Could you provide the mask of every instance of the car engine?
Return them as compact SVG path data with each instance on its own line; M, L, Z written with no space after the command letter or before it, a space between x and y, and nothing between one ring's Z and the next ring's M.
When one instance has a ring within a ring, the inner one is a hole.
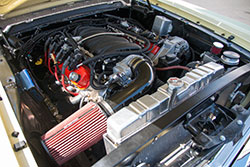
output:
M49 164L63 166L69 164L78 166L79 157L87 157L90 166L122 145L127 141L147 127L151 127L153 123L204 89L214 81L243 64L239 53L215 38L199 36L198 31L185 29L186 24L179 24L175 19L161 13L147 13L148 17L140 9L122 9L114 11L105 12L51 24L46 24L26 30L7 30L5 41L12 47L5 46L11 56L10 63L15 70L16 81L21 93L21 123L30 140L30 144L38 155L42 155L39 150L49 159ZM203 136L204 140L197 139L196 147L200 149L210 149L216 145L213 143L207 144L210 139L209 135L215 133L211 127L221 128L229 124L234 118L230 112L223 108L211 103L213 113L208 117L209 121L199 122L198 117L187 119L184 126L196 137L200 135L203 128L208 128L208 132ZM133 154L133 159L124 164L136 166L143 162L147 164L155 165L155 163L147 162L143 153L147 154L146 149L139 153ZM231 102L227 105L232 107L236 100L243 101L246 94L242 92L231 96ZM154 147L148 147L153 150L157 153ZM28 116L34 114L34 119ZM185 138L190 138L189 133ZM148 131L142 138L147 136ZM192 147L189 142L188 148ZM218 97L214 96L214 101Z

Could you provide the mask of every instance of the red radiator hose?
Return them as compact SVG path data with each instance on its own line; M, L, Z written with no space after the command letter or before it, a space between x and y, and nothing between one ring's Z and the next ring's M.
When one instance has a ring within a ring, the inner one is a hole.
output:
M157 71L165 71L175 69L182 69L188 71L192 70L191 69L187 67L183 66L168 66L170 67L156 68Z

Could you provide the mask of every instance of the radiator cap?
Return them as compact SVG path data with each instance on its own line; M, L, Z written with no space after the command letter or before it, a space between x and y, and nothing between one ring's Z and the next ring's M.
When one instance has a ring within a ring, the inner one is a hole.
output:
M238 53L231 51L224 51L221 57L221 60L224 64L232 66L240 64L239 63L240 55Z

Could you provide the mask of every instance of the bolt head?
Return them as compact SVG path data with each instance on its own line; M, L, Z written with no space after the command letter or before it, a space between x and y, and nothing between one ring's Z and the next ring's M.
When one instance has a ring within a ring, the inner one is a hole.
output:
M190 119L192 116L189 112L186 116L187 119Z
M245 109L241 106L238 106L237 109L238 112L243 112L244 110Z
M227 138L223 135L221 135L220 138L221 141L225 141L226 139Z
M200 139L201 142L203 143L207 143L208 141L209 140L205 137L203 135Z
M13 132L12 132L11 136L12 134L12 136L17 138L19 134L19 132L15 131Z
M80 76L75 72L71 72L69 76L69 79L75 82L77 82Z
M237 124L240 126L244 124L243 123L242 120L237 120Z

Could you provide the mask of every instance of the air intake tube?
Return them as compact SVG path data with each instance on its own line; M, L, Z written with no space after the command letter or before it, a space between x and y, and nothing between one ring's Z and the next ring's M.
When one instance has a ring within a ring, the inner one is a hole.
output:
M108 99L104 101L97 104L92 102L90 102L80 109L63 121L50 130L41 137L41 142L43 146L52 159L59 165L63 164L80 153L93 145L102 139L102 135L106 133L107 125L107 117L113 113L117 111L122 107L127 104L141 94L145 92L149 89L153 82L154 78L154 72L152 66L140 56L131 56L128 60L128 65L132 68L135 78L127 87L117 92Z
M128 86L117 92L113 95L104 101L109 104L110 108L107 108L103 107L103 103L98 104L106 110L110 110L111 107L114 113L115 112L117 111L137 97L143 93L145 93L151 86L154 80L154 71L151 65L146 60L141 57L133 57L127 64L131 67L134 74L135 78ZM110 114L110 111L106 111L109 112Z

